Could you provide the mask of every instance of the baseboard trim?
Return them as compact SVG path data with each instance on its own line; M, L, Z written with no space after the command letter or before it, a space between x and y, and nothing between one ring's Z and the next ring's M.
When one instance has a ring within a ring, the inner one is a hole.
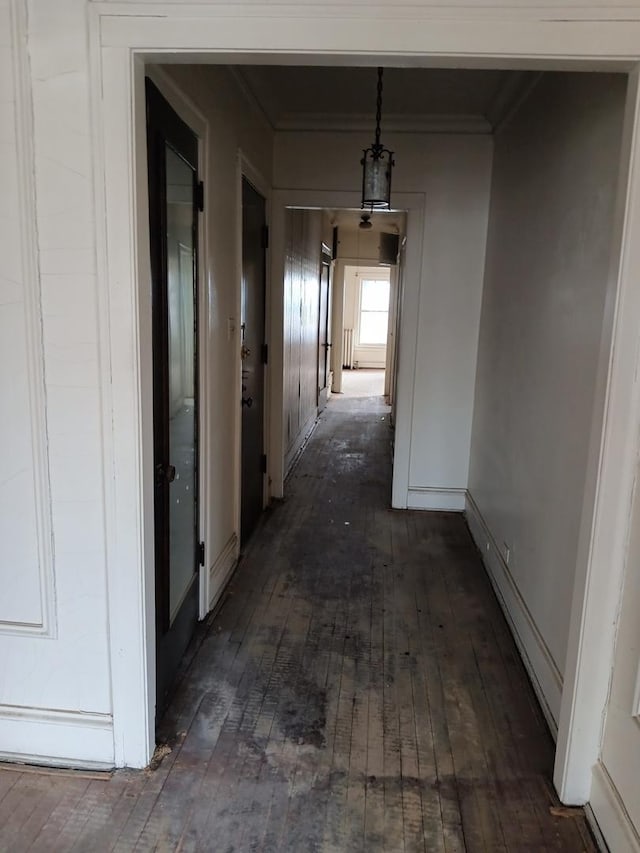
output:
M592 776L592 785L587 816L598 839L604 839L606 849L620 853L640 853L640 834L633 824L616 787L603 763L599 762L593 767Z
M318 413L317 409L309 418L300 431L290 448L285 454L284 467L284 474L285 480L290 475L304 448L315 428L318 422Z
M114 767L113 717L109 714L39 708L4 704L0 706L0 742L4 746L0 751L0 760L52 766L107 770Z
M37 753L15 753L0 750L0 762L13 765L24 765L47 768L59 768L74 771L92 771L107 774L114 770L115 761L94 761L81 758L55 755L51 756Z
M467 491L465 515L472 537L480 553L486 570L500 604L506 617L546 719L552 734L556 739L563 684L563 678L539 629L523 598L495 540L471 494Z
M209 569L209 604L208 609L211 610L215 607L226 586L229 579L237 564L239 552L239 543L237 534L234 532L231 536L215 561Z
M466 490L460 488L410 487L407 493L407 509L413 509L439 511L450 511L463 512L465 508L465 500Z
M597 848L602 853L611 853L596 819L590 804L586 803L583 808L584 808L585 816L595 840Z

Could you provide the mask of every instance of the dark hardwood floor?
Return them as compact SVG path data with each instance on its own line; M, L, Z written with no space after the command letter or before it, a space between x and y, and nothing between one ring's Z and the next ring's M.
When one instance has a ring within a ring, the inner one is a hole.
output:
M108 777L1 770L0 775L0 848L4 851L262 851L406 851L595 851L581 811L560 818L549 811L557 802L551 783L553 744L510 635L462 516L443 513L394 512L389 509L391 436L388 412L379 399L333 399L288 483L286 500L267 514L187 670L160 732L167 753L155 770L117 772Z

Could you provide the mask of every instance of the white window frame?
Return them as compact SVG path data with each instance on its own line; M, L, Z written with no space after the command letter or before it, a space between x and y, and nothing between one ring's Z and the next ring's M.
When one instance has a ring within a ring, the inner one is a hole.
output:
M371 348L379 350L387 348L387 339L381 344L362 341L361 336L362 300L362 289L364 281L384 281L388 283L389 287L389 296L391 291L390 268L384 268L374 272L368 272L364 274L357 273L358 281L358 293L356 323L356 339L358 348ZM387 338L388 340L388 329L389 303L387 306Z

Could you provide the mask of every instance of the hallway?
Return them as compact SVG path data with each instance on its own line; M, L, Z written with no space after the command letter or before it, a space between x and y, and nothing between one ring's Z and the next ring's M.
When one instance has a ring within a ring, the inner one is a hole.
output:
M163 726L167 753L154 771L90 774L7 769L0 771L0 850L183 851L337 851L579 851L595 849L580 810L562 818L549 813L557 802L550 784L554 748L512 640L461 515L389 511L390 437L388 410L379 398L333 398L289 480L286 500L269 512L243 559L216 617L210 621Z

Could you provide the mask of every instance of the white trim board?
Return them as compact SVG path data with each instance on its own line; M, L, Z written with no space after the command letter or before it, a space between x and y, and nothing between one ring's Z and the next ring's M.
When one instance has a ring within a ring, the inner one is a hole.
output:
M11 744L12 750L0 750L0 760L31 762L44 765L78 767L97 769L110 769L114 766L113 753L113 733L112 718L110 714L56 710L22 706L0 705L0 743ZM52 744L56 745L54 755L51 749Z
M188 52L190 62L218 61L228 63L227 52L235 53L239 63L303 64L319 60L306 54L322 53L322 64L340 55L343 65L362 65L382 57L389 66L403 59L406 64L424 65L423 57L430 57L433 67L457 67L464 58L466 67L508 68L512 70L551 66L577 70L592 69L594 59L610 70L618 61L628 68L638 56L640 40L640 12L628 6L608 7L604 4L580 8L573 3L536 5L486 6L480 1L448 7L445 16L440 3L422 6L394 3L392 13L387 5L347 3L326 5L310 4L308 11L290 3L212 3L182 8L161 2L133 3L93 3L101 17L102 42L105 47L137 49L155 56L164 52L173 62L181 60L175 53ZM283 16L289 17L288 27L282 25Z
M208 611L210 611L215 607L221 596L237 564L239 553L239 542L236 532L230 538L214 562L209 569L209 584L210 598L208 604Z
M640 836L634 827L615 786L604 765L599 761L593 768L591 794L587 814L590 824L594 819L596 823L595 834L604 838L609 849L614 853L640 853Z
M609 849L591 807L588 802L584 807L585 816L591 830L595 839L597 849L603 853L607 853Z
M317 409L314 412L303 426L293 443L285 455L284 466L284 476L285 480L290 474L308 441L317 425L319 415Z
M463 512L465 508L466 489L462 488L411 487L407 491L407 500L406 505L407 509L411 509L435 511L450 511Z
M51 488L44 360L43 313L38 246L35 171L35 144L33 110L33 96L28 53L28 24L26 6L18 0L12 0L9 6L11 28L13 85L11 94L15 99L15 131L19 207L17 213L20 225L20 268L22 289L31 456L38 587L34 592L33 601L38 601L38 612L0 619L0 634L5 635L58 638Z
M473 539L479 551L488 575L511 630L552 734L556 739L563 684L562 676L525 602L493 536L471 494L467 491L465 516Z

